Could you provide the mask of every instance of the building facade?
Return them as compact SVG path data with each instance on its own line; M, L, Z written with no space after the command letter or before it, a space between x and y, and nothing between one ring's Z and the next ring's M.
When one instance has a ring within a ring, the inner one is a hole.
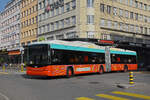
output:
M38 22L37 18L38 20L37 16L37 12L38 8L37 10L38 5L37 4L38 0L22 0L21 13L21 45L23 46L36 41L37 39L37 20Z
M11 0L5 7L4 12L3 10L0 14L1 20L1 29L0 27L1 41L0 39L1 43L1 49L7 49L8 51L19 50L20 46L20 8L21 0Z
M38 0L38 38L40 41L43 40L61 39L66 38L77 38L75 37L84 38L93 38L109 40L115 40L132 42L143 43L150 43L150 1L148 0Z

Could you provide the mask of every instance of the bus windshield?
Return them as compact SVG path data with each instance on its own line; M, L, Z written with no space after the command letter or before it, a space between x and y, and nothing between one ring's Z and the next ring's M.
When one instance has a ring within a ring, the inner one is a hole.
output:
M36 44L38 45L34 45L28 46L27 55L27 65L30 66L35 67L33 66L40 67L45 66L49 64L50 62L49 61L48 52L49 54L48 50L48 46L49 45L45 44L40 45L42 44Z

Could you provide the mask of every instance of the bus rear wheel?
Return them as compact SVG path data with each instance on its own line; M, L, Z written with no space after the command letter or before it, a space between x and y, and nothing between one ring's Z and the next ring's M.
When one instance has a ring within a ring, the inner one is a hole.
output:
M68 68L67 70L67 74L66 77L69 78L73 76L73 72L72 68Z

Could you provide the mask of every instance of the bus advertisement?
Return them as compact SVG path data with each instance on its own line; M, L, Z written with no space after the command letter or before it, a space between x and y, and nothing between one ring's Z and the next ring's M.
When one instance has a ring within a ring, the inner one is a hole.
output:
M27 75L48 76L65 76L70 77L74 75L80 74L91 73L97 73L101 74L105 72L116 71L123 71L125 72L129 70L137 70L137 59L136 61L137 56L135 51L126 50L117 48L113 48L106 46L99 46L92 43L78 41L70 42L58 40L52 40L54 41L36 42L28 45L26 51L27 49L27 72L26 70Z

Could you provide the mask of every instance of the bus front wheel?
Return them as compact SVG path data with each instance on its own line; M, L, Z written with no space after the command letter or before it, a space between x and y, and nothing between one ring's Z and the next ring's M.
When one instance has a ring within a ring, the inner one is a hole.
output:
M68 68L67 70L67 74L66 77L69 78L73 76L73 72L72 68Z

